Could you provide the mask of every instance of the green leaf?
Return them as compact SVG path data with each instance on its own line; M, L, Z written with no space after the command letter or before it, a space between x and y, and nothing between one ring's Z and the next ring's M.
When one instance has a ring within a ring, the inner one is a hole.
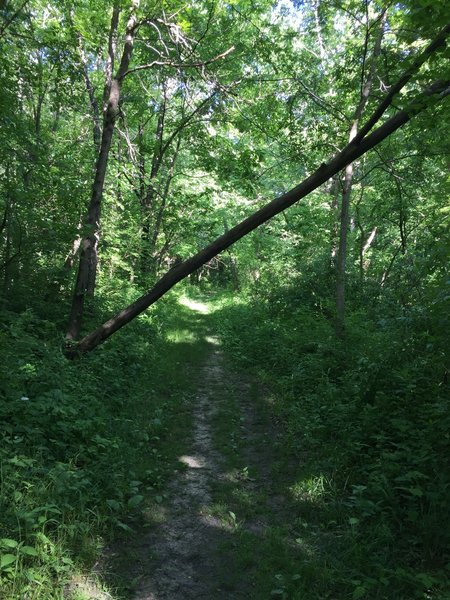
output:
M131 527L126 524L122 522L118 521L117 524L117 526L124 530L124 531L131 532L133 531Z
M119 511L121 507L121 504L117 501L113 499L108 499L106 502L107 504L112 510Z
M434 584L438 583L438 580L430 575L426 573L420 573L416 575L416 579L421 582L424 586L429 587L433 586Z
M0 546L6 548L14 548L18 546L18 542L15 540L6 538L2 538L1 540L0 538Z
M0 569L2 569L7 566L10 565L15 562L16 558L16 556L12 554L5 554L0 557Z
M137 507L143 500L145 498L141 495L135 495L128 500L128 506L129 508L133 508Z
M352 600L357 600L364 597L366 594L366 588L362 586L358 586L353 592L352 598L354 599Z
M22 546L19 550L20 553L23 554L30 556L38 556L38 552L37 551L34 547L28 546Z

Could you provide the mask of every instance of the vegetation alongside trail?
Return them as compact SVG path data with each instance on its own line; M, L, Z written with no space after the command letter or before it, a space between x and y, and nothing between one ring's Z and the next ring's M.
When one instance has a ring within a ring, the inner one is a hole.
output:
M9 401L0 405L2 428L0 451L1 478L0 501L1 598L11 600L23 597L46 600L62 597L62 587L78 573L88 572L103 550L105 534L108 539L122 531L131 532L144 501L162 502L164 486L189 435L191 421L185 400L195 387L194 365L202 361L206 348L202 328L191 311L181 305L172 297L160 305L158 310L140 320L128 331L126 344L111 344L93 360L71 364L62 356L60 335L55 325L36 310L30 309L20 314L2 311L1 352L6 359L0 365L2 389Z
M355 312L345 343L336 343L331 322L314 307L314 295L307 297L313 283L298 279L295 285L278 290L260 290L237 301L226 297L215 319L227 350L239 366L261 382L264 401L255 405L275 423L280 437L270 440L275 452L270 486L289 501L285 529L269 529L268 548L260 551L270 566L269 573L279 572L279 598L364 598L377 599L448 598L450 593L449 563L450 529L447 518L450 477L447 460L450 451L447 371L449 346L448 298L440 291L428 297L428 304L404 317L384 311L371 323ZM307 557L292 562L292 554L281 550L289 532L297 532L300 546L311 541L313 550ZM231 410L228 421L239 437L239 422ZM256 542L244 534L249 553ZM245 560L245 551L236 547L236 555ZM239 519L239 506L231 505ZM260 597L268 597L265 587ZM240 469L247 465L242 457Z
M448 476L446 465L449 421L446 409L445 360L448 342L441 311L433 312L437 298L413 322L392 318L374 331L355 317L346 347L335 344L331 324L303 301L299 310L286 312L298 294L297 288L234 297L228 294L208 298L211 315L196 314L172 297L132 328L126 353L113 343L104 348L98 361L85 360L69 366L58 349L60 341L55 329L36 312L6 313L2 341L9 346L12 363L2 365L2 378L13 401L1 408L5 430L2 447L2 588L4 597L60 598L66 584L92 569L108 539L123 537L113 580L107 574L111 565L97 575L115 599L131 597L130 553L145 529L141 509L168 502L166 482L181 465L176 459L186 453L191 433L191 409L186 399L198 386L198 366L207 359L210 333L219 330L228 359L223 389L211 390L211 400L219 406L212 422L215 446L225 460L226 478L218 477L212 487L212 504L204 509L230 533L218 544L218 584L222 594L246 593L248 598L318 599L337 598L401 599L448 598L448 528L446 519ZM37 337L45 331L49 342L44 353ZM436 349L443 361L435 363Z

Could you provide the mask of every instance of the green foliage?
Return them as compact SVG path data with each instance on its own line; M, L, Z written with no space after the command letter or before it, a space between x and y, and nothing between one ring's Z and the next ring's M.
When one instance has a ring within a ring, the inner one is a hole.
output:
M297 598L300 584L313 598L445 598L448 572L446 496L450 485L445 459L448 454L449 243L448 228L448 105L432 106L388 140L355 163L347 257L347 332L343 343L334 334L334 253L337 243L342 178L337 177L191 276L191 281L210 293L227 287L243 291L240 300L224 300L216 318L227 348L240 364L257 374L274 394L273 415L283 429L284 458L303 463L293 480L279 482L294 504L291 526L308 530L313 549L316 532L325 533L318 561L299 560L286 549L283 527L264 540L259 597ZM92 184L94 99L101 115L111 13L115 2L72 1L7 2L0 10L0 311L0 585L8 597L50 598L74 572L97 560L104 536L129 530L149 496L161 503L163 484L189 418L182 409L185 352L202 352L197 330L171 300L135 322L86 359L69 364L60 351L74 275L70 252L78 235L88 233L83 224ZM381 12L386 7L386 22L374 83L361 123L448 18L448 1L424 0L390 4L345 0L339 3L314 1L142 2L137 11L140 24L130 68L153 63L153 67L126 75L104 188L96 297L87 301L86 327L92 327L133 300L164 271L191 255L258 208L264 200L288 190L345 145L371 59ZM431 57L398 96L383 118L408 105L418 90L448 76L448 45ZM219 414L216 433L228 459L240 450L238 401ZM255 511L256 495L223 510L227 520L242 536L242 561L252 565L255 538L240 529L242 506ZM119 61L130 2L120 0L116 66ZM316 509L320 513L315 522L303 520ZM224 60L210 60L234 46Z
M181 332L177 345L170 341L181 322L173 305L170 301L128 331L119 344L113 344L101 351L95 359L71 363L62 356L60 336L54 325L29 310L22 313L3 311L0 350L3 360L0 369L0 418L2 425L0 452L0 576L4 598L15 598L22 594L32 594L36 598L57 597L57 591L79 569L84 569L96 559L103 543L101 538L130 530L146 498L159 497L161 488L182 441L189 417L182 408L183 396L187 391L184 375L176 366L186 340Z
M327 562L337 585L342 584L342 597L364 598L444 598L449 584L448 571L450 530L446 516L450 479L446 465L450 447L449 439L450 415L448 408L448 350L450 346L448 314L441 303L446 296L444 280L428 290L427 302L404 313L384 305L378 307L372 321L367 321L367 314L355 310L350 317L345 342L336 342L330 320L321 313L311 292L312 282L301 278L295 285L274 291L267 289L239 303L229 301L215 314L227 348L240 364L258 374L273 394L273 414L282 426L282 444L286 456L285 479L295 477L296 483L289 488L298 517L305 515L305 503L326 511L319 526L335 539L332 548L325 547L316 560ZM293 457L297 457L302 467L292 470Z

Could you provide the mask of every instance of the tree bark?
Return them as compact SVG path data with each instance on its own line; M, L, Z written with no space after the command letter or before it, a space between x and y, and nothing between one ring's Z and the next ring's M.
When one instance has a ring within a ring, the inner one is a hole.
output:
M78 46L85 84L86 90L88 94L91 111L93 130L93 140L96 154L99 152L102 134L101 127L99 104L95 95L95 90L89 75L88 63L83 49L81 33L77 32Z
M145 181L145 169L142 174L143 178L141 189L141 199L142 228L141 241L142 245L141 252L141 273L145 274L150 271L151 251L151 241L152 235L150 231L150 222L155 200L157 193L155 186L155 181L159 173L162 161L163 140L167 103L166 82L164 81L162 85L163 91L163 98L159 109L155 135L154 147L150 172L150 181L146 186ZM142 164L144 164L144 158L142 154Z
M357 142L354 139L328 163L323 163L316 171L300 184L288 192L276 198L237 225L192 257L174 267L163 276L149 292L140 297L94 331L85 337L77 344L69 344L66 348L66 355L70 358L89 352L107 339L114 333L148 308L180 281L192 273L215 256L229 247L259 226L302 199L352 162L360 157L392 134L429 105L438 101L450 94L450 80L445 82L437 82L426 92L416 97L410 105L398 112L370 134Z
M81 241L81 237L78 233L72 243L72 246L66 257L63 268L67 272L71 270L73 266L80 247ZM80 221L77 228L79 230L81 230L82 223Z
M137 21L135 12L139 4L139 0L133 0L131 12L126 28L125 39L120 65L115 77L109 83L109 76L107 71L105 91L108 91L100 148L97 159L93 186L85 226L89 232L83 237L80 247L80 259L67 332L66 336L68 340L75 340L79 335L83 316L86 294L94 294L98 256L98 244L100 227L101 209L105 178L108 161L115 125L119 111L119 105L122 82L129 65L132 54ZM118 4L116 4L113 11L111 32L118 20ZM110 36L110 58L108 64L113 68L113 55L111 51L114 32Z
M350 212L350 203L353 179L353 163L349 163L345 169L342 194L341 205L339 237L339 242L337 254L336 271L336 316L335 329L337 337L342 337L344 331L345 313L345 296L346 274L347 246L348 232ZM370 69L366 81L364 81L364 63L363 68L360 101L355 111L349 134L349 143L357 136L359 123L368 101L376 70L376 62L381 50L381 43L384 31L385 17L385 10L380 16L380 27L372 55ZM367 42L369 28L366 35L366 48Z
M153 269L156 274L158 262L164 257L157 255L156 251L157 243L161 230L163 219L167 204L171 183L174 175L175 165L178 156L181 143L181 134L177 137L177 141L172 158L162 194L160 194L161 200L155 220L151 241L150 250L153 263Z

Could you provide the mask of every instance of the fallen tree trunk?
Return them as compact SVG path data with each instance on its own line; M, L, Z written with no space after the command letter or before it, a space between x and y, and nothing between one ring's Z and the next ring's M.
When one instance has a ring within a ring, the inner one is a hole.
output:
M204 264L261 225L309 194L353 161L357 159L389 136L420 112L450 94L450 81L434 83L426 92L416 97L410 105L393 116L372 133L358 142L352 141L327 164L322 164L316 171L300 184L286 193L276 198L251 215L190 258L168 271L156 284L153 288L81 340L78 344L66 346L66 355L70 358L89 352L102 343L114 333L148 308L179 282Z

